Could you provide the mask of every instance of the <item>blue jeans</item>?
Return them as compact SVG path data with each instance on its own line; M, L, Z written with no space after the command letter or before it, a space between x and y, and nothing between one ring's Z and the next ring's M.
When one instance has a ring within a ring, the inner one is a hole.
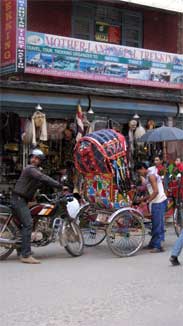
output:
M165 240L164 220L164 217L167 206L167 200L162 201L164 202L158 203L153 203L151 207L152 221L152 237L150 241L149 246L153 248L157 248L160 249L161 247L161 242Z
M23 257L27 257L31 255L31 236L33 223L31 214L29 208L28 208L26 200L19 196L15 195L13 195L12 200L12 206L14 211L16 215L19 219L21 223L21 230L22 238L21 249L21 253Z
M174 256L178 257L180 254L183 247L183 228L182 230L174 245L172 250L171 255Z

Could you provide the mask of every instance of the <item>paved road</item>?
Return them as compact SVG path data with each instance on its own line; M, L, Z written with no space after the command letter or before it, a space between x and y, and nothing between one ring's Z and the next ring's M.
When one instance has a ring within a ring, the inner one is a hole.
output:
M77 258L72 258L57 244L35 250L36 256L42 260L42 264L33 266L19 263L14 253L7 261L0 263L0 326L7 326L109 326L121 325L126 326L162 326L182 326L183 306L183 293L182 289L183 279L183 266L177 267L170 266L168 259L171 246L176 238L172 228L167 231L166 253L151 254L143 250L135 256L128 258L117 258L110 252L105 243L97 247L86 249L84 256Z

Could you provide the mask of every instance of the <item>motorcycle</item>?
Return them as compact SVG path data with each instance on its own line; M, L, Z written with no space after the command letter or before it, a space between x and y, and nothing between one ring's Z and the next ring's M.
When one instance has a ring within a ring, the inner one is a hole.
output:
M33 220L33 229L31 239L31 245L37 247L42 247L54 242L58 239L60 243L70 255L75 257L82 255L84 246L83 236L77 223L77 217L83 209L79 204L76 198L71 195L63 195L58 193L49 197L44 194L39 195L39 199L42 198L42 200L35 204L30 209ZM21 246L21 224L17 216L15 216L10 206L0 204L0 260L6 259L15 249L18 250Z

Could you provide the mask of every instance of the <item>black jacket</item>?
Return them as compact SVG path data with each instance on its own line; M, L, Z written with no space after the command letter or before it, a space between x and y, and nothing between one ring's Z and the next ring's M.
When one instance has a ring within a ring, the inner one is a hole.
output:
M31 200L33 197L38 188L40 187L42 183L52 187L59 188L61 188L61 184L52 178L42 173L39 168L32 165L28 165L28 166L24 168L15 186L14 193L26 199L27 200Z

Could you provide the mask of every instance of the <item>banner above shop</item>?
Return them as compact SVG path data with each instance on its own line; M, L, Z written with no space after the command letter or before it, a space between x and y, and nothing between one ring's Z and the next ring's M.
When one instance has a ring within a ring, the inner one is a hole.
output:
M129 47L113 44L89 41L46 34L28 31L26 37L26 51L25 72L27 73L52 76L68 78L85 79L87 80L139 85L167 88L183 89L183 55L174 54L149 50Z
M183 0L160 0L162 1L158 0L120 0L118 1L124 2L133 3L146 6L162 9L172 11L183 13Z

